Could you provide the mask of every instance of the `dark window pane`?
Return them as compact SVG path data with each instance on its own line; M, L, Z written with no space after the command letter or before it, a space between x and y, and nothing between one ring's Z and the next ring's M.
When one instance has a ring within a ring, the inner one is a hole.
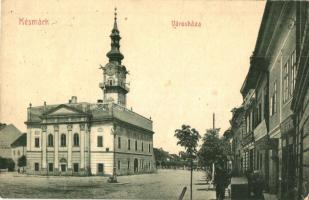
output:
M39 138L35 138L35 147L40 147L40 139Z
M97 146L99 147L103 147L103 137L102 136L98 136L97 139Z

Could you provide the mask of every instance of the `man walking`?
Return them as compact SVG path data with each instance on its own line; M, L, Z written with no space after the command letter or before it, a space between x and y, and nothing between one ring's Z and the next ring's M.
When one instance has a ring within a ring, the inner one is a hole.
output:
M226 188L229 184L229 177L227 171L224 169L223 164L224 163L218 163L215 168L214 184L216 188L216 196L217 200L224 200L225 194L225 190Z

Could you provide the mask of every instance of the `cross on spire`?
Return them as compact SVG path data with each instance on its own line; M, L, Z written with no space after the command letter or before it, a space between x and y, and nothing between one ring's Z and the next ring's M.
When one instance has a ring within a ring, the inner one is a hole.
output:
M117 7L115 7L114 10L114 17L115 15L114 20L117 21Z
M114 25L113 30L118 31L117 22L117 7L115 7L114 10Z

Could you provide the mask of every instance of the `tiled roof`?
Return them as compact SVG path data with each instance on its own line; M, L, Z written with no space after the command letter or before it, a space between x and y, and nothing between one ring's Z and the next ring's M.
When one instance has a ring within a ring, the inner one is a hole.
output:
M23 133L20 137L15 140L11 145L11 147L15 147L26 146L27 142L27 134L25 133Z
M7 125L3 128L0 131L0 155L1 157L5 157L7 158L11 157L11 151L10 146L22 133L12 124L8 124L10 125Z
M57 107L65 107L70 108L90 116L93 121L99 121L108 119L115 118L133 125L152 131L152 122L151 120L140 115L126 108L114 103L104 104L100 103L96 104L96 103L93 104L85 102L81 103L70 103L64 104L50 105L35 107L28 108L28 112L30 108L30 114L28 114L28 118L27 122L36 123L40 123L41 119L40 117L44 114L48 114L53 112L53 110L57 110Z

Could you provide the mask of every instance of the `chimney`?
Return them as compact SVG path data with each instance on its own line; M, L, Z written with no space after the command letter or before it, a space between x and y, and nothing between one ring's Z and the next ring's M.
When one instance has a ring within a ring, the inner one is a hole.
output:
M71 103L77 103L77 97L76 96L72 96L70 101L68 102Z

